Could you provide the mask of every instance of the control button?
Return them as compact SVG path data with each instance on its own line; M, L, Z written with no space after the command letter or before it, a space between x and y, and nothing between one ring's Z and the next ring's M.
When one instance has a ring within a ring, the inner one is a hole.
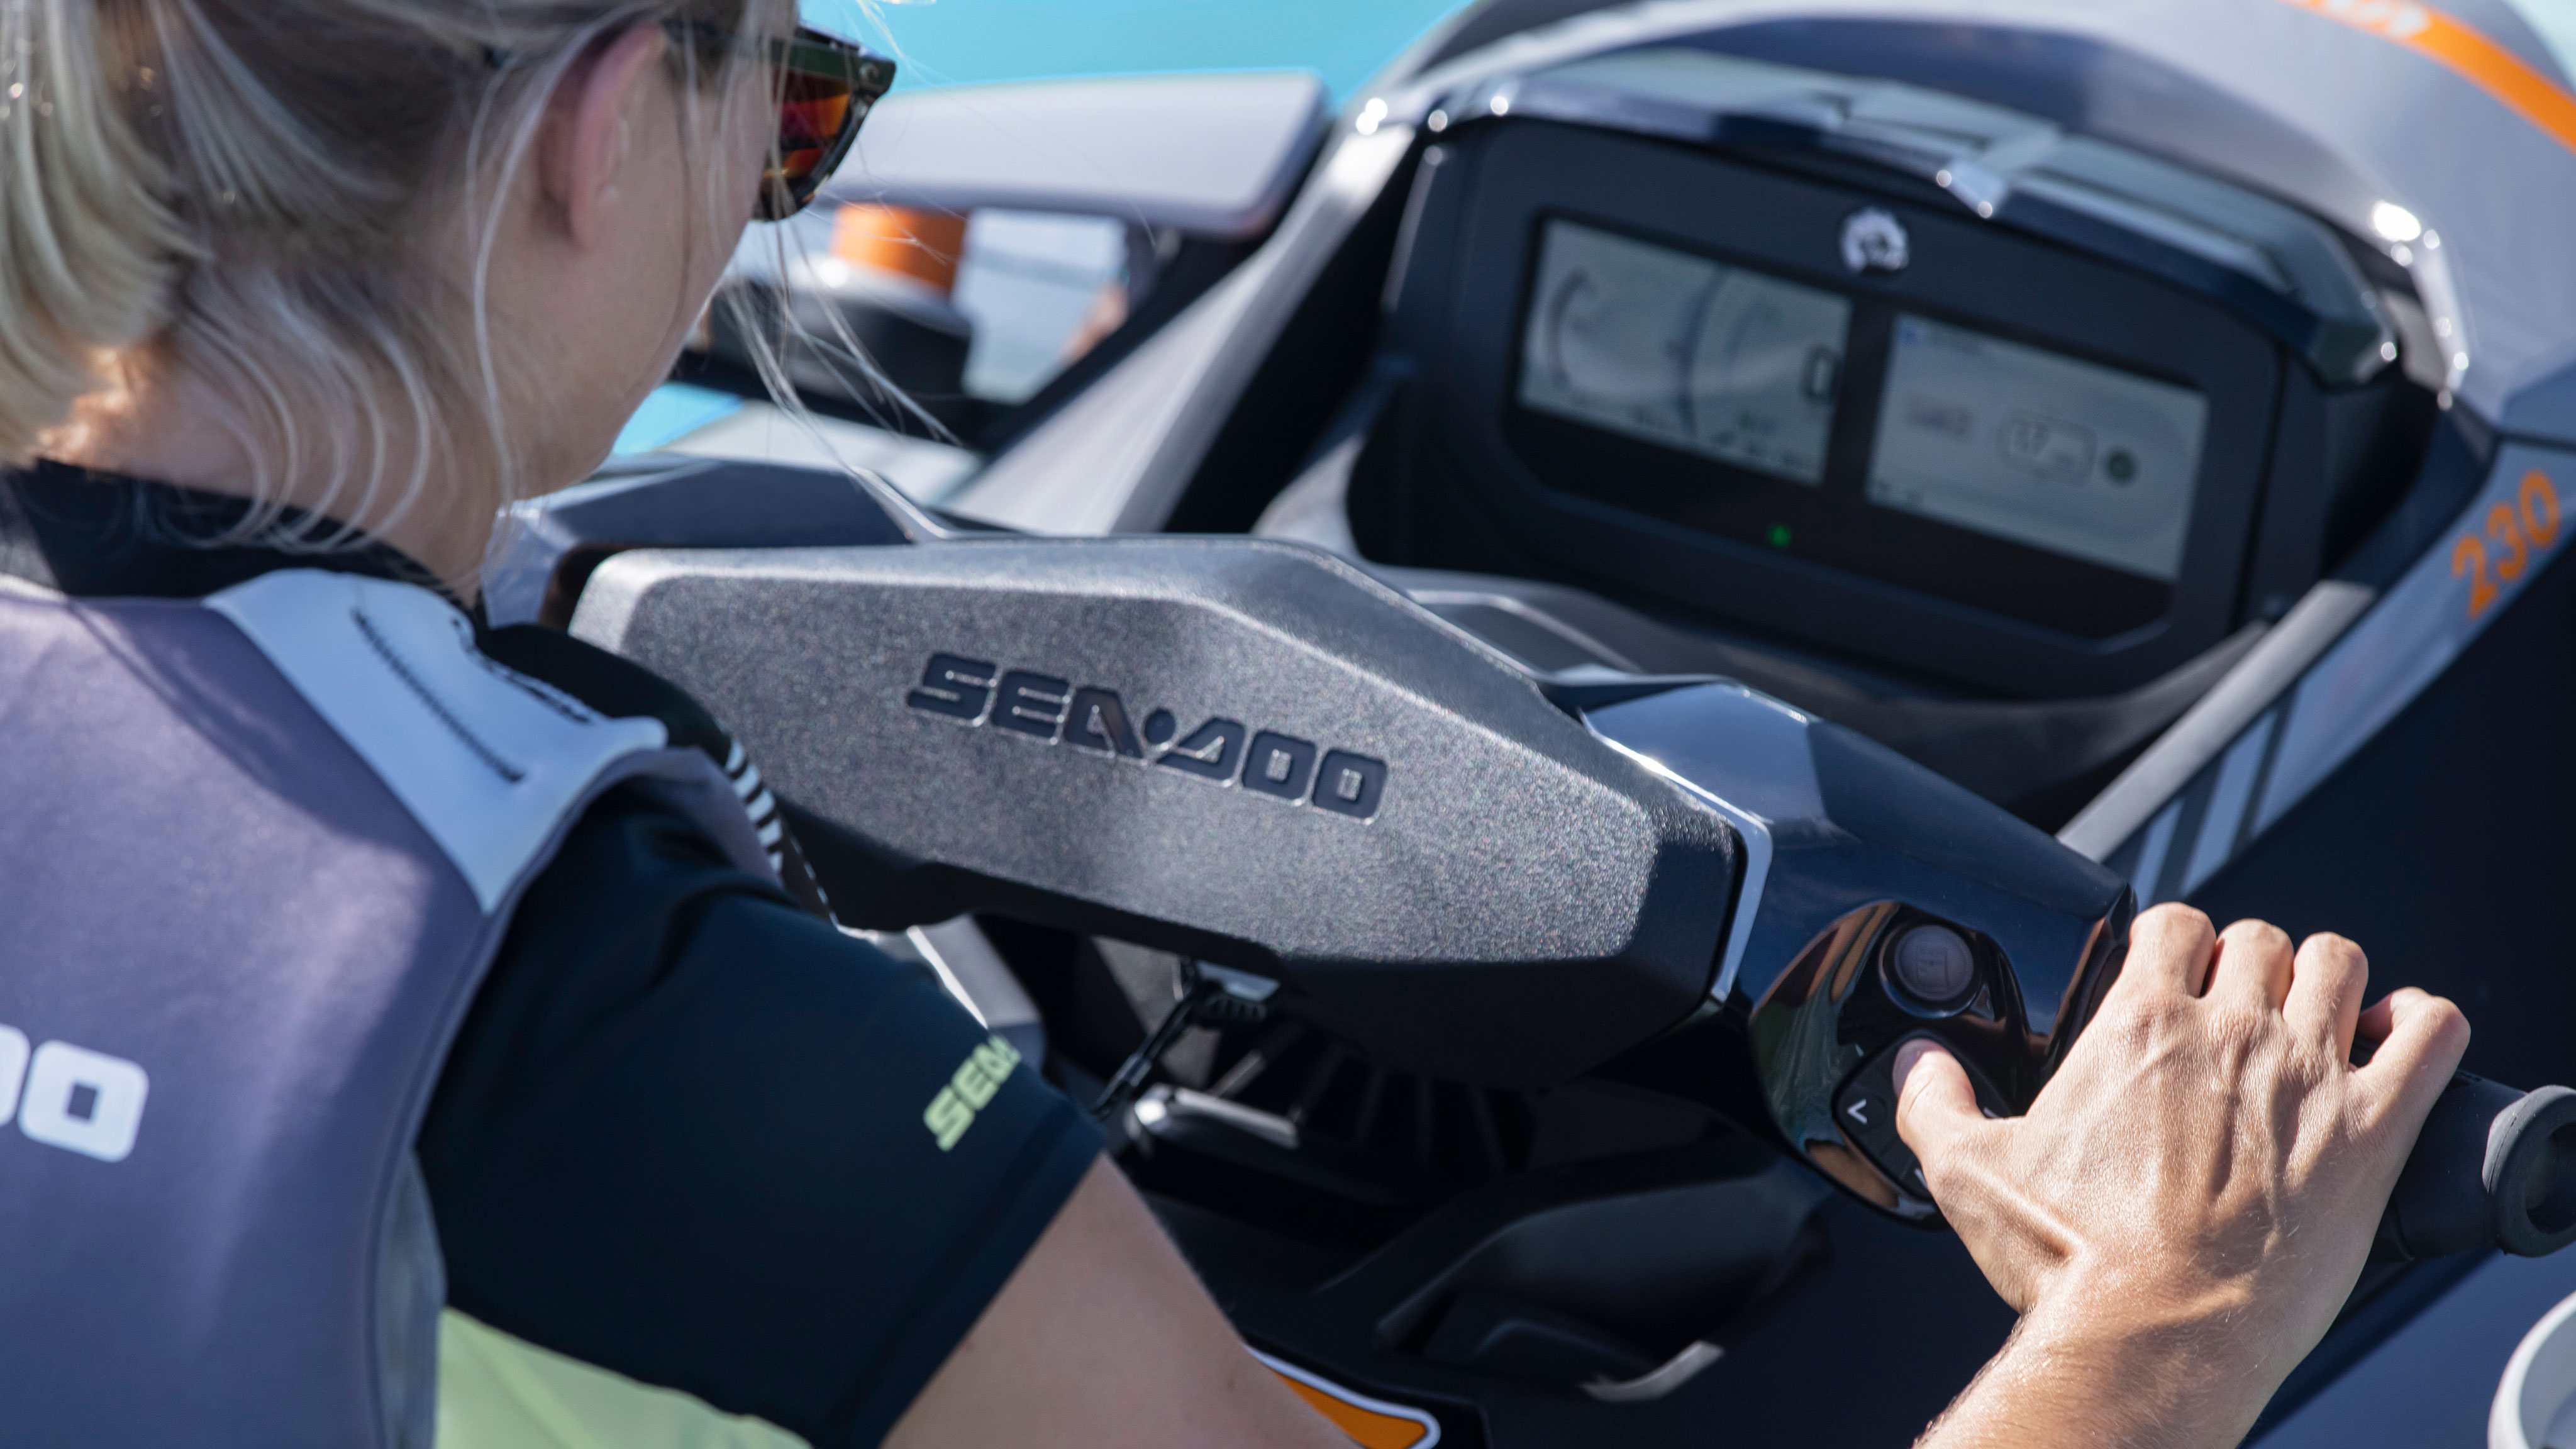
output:
M1975 957L1969 945L1957 932L1935 923L1914 926L1897 939L1891 953L1891 975L1896 986L1923 1006L1945 1009L1959 1004L1974 987L1976 975Z
M1895 1128L1894 1099L1892 1095L1855 1084L1855 1088L1847 1092L1840 1105L1838 1125L1852 1142L1873 1158L1883 1157L1890 1149L1900 1145Z
M1884 1055L1866 1065L1845 1087L1836 1102L1837 1122L1845 1136L1872 1158L1882 1161L1892 1153L1904 1150L1895 1128L1896 1097L1893 1086L1891 1061Z
M1903 1043L1902 1039L1883 1048L1849 1078L1834 1100L1837 1123L1848 1140L1906 1195L1929 1202L1930 1194L1916 1156L1897 1133L1895 1122L1897 1097L1893 1079L1895 1058ZM2004 1098L1965 1055L1944 1043L1968 1074L1982 1111L1990 1118L1996 1116ZM1939 1040L1929 1032L1912 1035Z
M1838 1101L1839 1123L1848 1139L1888 1177L1916 1196L1929 1196L1914 1180L1919 1164L1896 1130L1891 1054L1883 1054L1858 1073Z
M1927 1200L1932 1196L1918 1159L1901 1141L1897 1141L1877 1158L1879 1166L1908 1195Z

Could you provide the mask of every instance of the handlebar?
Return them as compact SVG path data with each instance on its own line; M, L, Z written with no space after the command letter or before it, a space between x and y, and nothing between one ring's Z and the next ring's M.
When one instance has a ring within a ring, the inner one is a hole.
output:
M2372 1250L2374 1261L2404 1261L2494 1247L2519 1256L2543 1256L2576 1243L2576 1089L2548 1086L2526 1093L2461 1071L2444 1089L2423 1129L2384 1212Z
M1792 1149L1880 1208L1917 1222L1937 1215L1892 1127L1889 1069L1897 1042L1930 1026L2006 1110L2033 1099L2115 970L2133 903L2128 880L1883 747L1722 680L1539 681L1362 572L1318 554L1258 540L990 538L865 548L621 553L582 588L573 633L647 665L715 707L810 818L797 826L845 921L889 929L984 909L1239 966L1293 993L1299 1015L1389 1066L1474 1085L1545 1088L1620 1055L1712 1003L1742 1014L1764 1105ZM2576 1090L2522 1093L2463 1074L2442 1094L2388 1206L2375 1251L2396 1260L2495 1246L2533 1256L2576 1243Z

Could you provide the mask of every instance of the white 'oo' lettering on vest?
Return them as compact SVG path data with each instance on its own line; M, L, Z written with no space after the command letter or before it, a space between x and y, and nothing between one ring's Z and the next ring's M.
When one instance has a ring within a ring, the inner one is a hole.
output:
M31 1049L28 1037L17 1028L0 1023L0 1127L15 1119L22 1134L36 1142L111 1163L125 1160L136 1144L149 1086L148 1073L136 1063L60 1041L48 1041Z

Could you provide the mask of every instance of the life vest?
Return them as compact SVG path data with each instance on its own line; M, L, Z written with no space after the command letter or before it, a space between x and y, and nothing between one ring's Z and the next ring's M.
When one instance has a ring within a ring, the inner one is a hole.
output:
M412 1144L451 1040L522 894L587 804L615 784L645 788L692 819L745 870L772 871L739 796L704 753L671 747L659 721L609 718L477 654L466 619L429 591L365 577L289 570L196 601L77 601L0 580L0 1365L0 1440L14 1446L311 1445L430 1449L444 1274Z

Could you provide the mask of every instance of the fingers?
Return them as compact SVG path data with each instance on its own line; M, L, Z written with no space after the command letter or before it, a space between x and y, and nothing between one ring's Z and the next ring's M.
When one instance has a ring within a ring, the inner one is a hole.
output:
M2355 943L2338 935L2323 932L2302 942L2293 960L2290 988L2283 1012L2295 1029L2328 1047L2336 1064L2348 1061L2368 979L2367 957Z
M2289 994L2294 959L2290 939L2278 928L2262 921L2244 920L2233 923L2220 935L2203 995L2210 1000L2232 1002L2244 1008L2280 1009Z
M1898 1094L1896 1124L1899 1136L1924 1164L1927 1180L1934 1175L1934 1164L1952 1153L1963 1138L1987 1125L1965 1070L1947 1052L1928 1039L1917 1038L1900 1047L1893 1072Z
M2410 987L2397 990L2362 1014L2360 1026L2364 1034L2378 1033L2380 1043L2370 1062L2355 1071L2355 1079L2376 1097L2390 1115L2419 1127L2433 1103L2458 1067L2470 1038L2469 1022L2454 1003Z
M2203 988L2217 939L2207 915L2180 904L2166 904L2141 913L2132 924L2127 956L2112 996L2158 993L2198 996Z
M2394 1028L2393 1003L2396 992L2389 996L2371 1004L2362 1011L2356 1023L2356 1042L2368 1042L2373 1049L2386 1040Z

